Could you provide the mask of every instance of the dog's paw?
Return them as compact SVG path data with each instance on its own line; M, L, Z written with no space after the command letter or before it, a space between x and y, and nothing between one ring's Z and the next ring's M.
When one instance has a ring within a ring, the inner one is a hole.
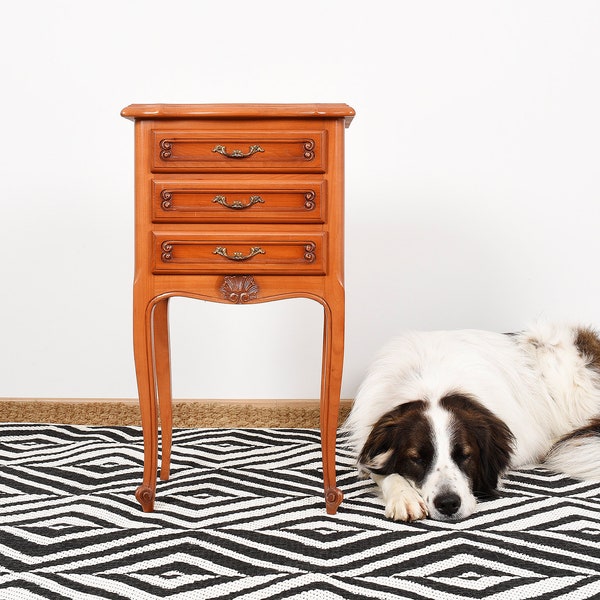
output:
M410 522L426 518L428 514L425 504L419 495L416 493L414 498L403 497L391 499L386 503L385 512L385 516L390 519L397 521L403 521Z
M403 521L410 522L426 518L428 515L427 507L423 499L414 487L407 482L403 477L391 475L383 483L382 489L385 503L385 516L390 519L397 521Z

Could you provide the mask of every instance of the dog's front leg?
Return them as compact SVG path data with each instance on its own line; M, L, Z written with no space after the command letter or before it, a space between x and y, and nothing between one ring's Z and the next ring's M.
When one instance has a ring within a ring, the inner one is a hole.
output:
M411 483L399 474L393 474L385 476L371 473L371 477L376 484L380 487L385 504L385 516L393 520L400 521L413 521L426 518L428 514L427 508L425 503L421 496Z

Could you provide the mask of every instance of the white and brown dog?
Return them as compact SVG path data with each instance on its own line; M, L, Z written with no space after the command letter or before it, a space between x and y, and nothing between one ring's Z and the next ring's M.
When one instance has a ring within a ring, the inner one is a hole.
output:
M382 491L386 516L394 520L409 521L430 517L439 520L461 520L476 511L477 499L496 497L499 478L505 470L543 462L545 467L581 479L600 480L600 340L592 329L540 323L528 330L515 334L500 334L474 330L407 333L386 346L372 366L360 388L345 426L361 473L372 477Z

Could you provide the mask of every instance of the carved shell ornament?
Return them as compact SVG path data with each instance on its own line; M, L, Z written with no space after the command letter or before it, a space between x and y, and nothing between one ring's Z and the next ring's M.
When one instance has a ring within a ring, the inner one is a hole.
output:
M225 276L220 291L224 299L236 304L244 304L256 299L258 297L259 287L252 276L244 275L238 275L236 276Z

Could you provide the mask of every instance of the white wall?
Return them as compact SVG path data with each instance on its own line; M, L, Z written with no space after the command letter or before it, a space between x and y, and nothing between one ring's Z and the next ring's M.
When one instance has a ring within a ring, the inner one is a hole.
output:
M600 325L600 278L595 267L600 255L600 2L563 0L376 2L307 0L141 1L22 0L4 4L0 24L0 105L2 117L0 219L0 397L132 397L136 395L131 345L133 125L119 116L120 109L131 102L347 102L358 113L347 135L347 345L343 397L352 397L371 355L388 337L405 328L477 327L504 331L518 329L540 313ZM309 301L290 301L242 308L183 300L173 302L172 323L175 396L199 398L316 398L319 394L321 307Z

